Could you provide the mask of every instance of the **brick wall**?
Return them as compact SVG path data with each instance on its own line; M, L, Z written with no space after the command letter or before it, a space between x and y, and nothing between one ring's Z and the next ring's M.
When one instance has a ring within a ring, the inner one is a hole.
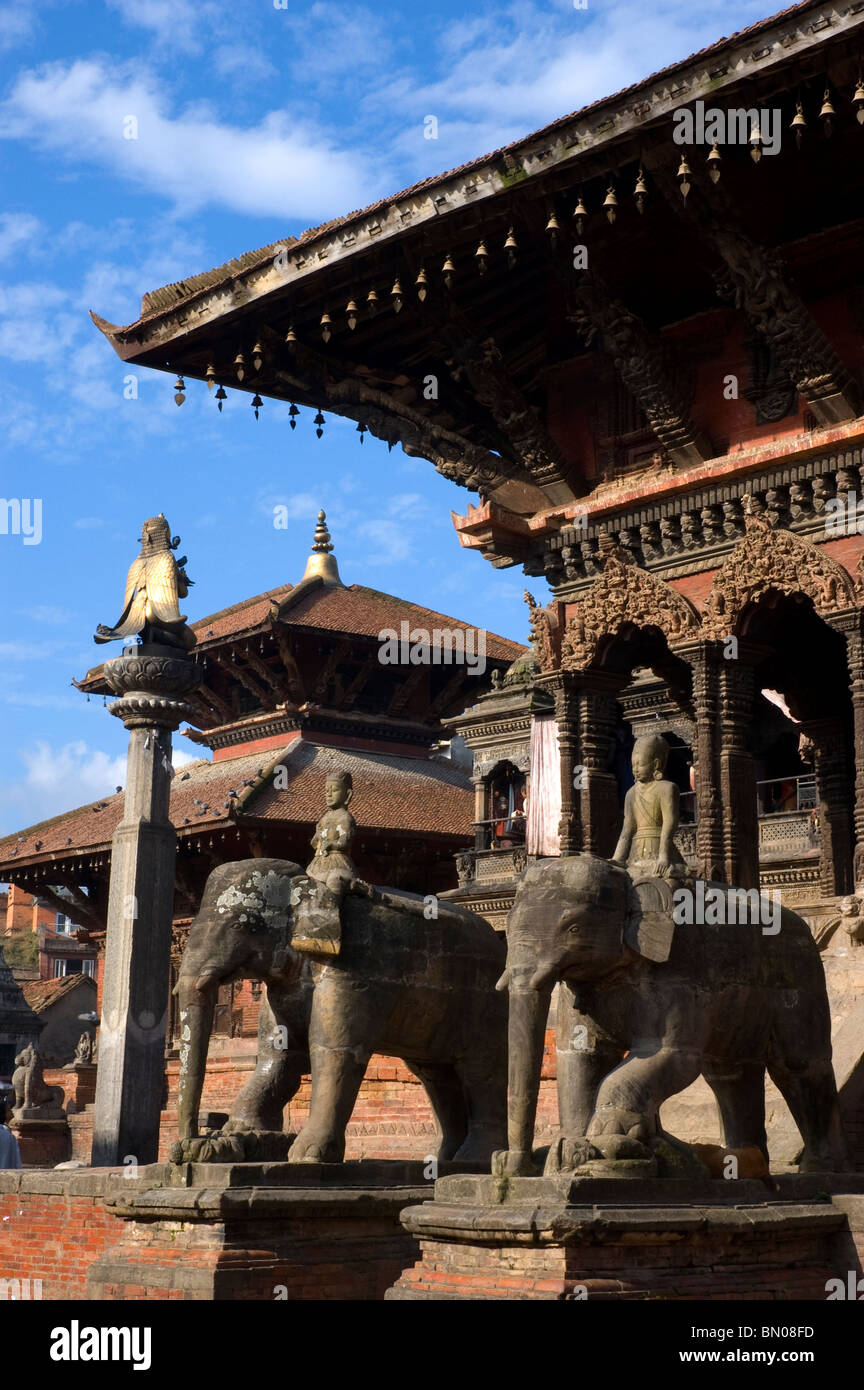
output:
M42 1280L42 1300L86 1299L86 1274L88 1266L118 1237L118 1222L101 1207L101 1196L105 1188L106 1173L83 1173L1 1170L0 1175L0 1279Z

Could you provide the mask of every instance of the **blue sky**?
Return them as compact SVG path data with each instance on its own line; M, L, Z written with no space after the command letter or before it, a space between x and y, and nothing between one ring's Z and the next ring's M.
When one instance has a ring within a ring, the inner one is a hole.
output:
M96 699L88 702L69 683L98 659L91 632L116 618L142 519L163 509L181 542L195 586L184 608L191 619L301 576L319 505L328 512L343 578L390 592L517 639L527 636L521 569L500 572L459 546L448 515L476 498L436 475L432 466L368 438L361 449L353 426L330 417L320 443L306 411L292 434L285 408L268 401L256 423L246 395L233 395L221 417L205 387L192 383L180 410L173 403L173 380L164 374L140 372L138 400L124 399L122 364L88 319L89 308L118 324L137 318L142 293L343 213L490 150L653 71L768 13L763 3L595 0L577 11L571 1L367 5L273 0L15 0L0 6L0 451L3 497L42 501L42 541L0 534L0 832L8 832L107 792L124 779L125 732ZM272 527L277 502L289 509L289 529ZM438 119L438 139L424 139L424 116ZM138 121L138 140L123 139L124 119Z

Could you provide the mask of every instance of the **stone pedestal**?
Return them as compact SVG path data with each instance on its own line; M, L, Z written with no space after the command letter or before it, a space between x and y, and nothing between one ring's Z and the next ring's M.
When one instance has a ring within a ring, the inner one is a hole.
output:
M130 732L124 816L113 836L92 1160L93 1166L110 1166L131 1158L140 1164L156 1160L163 1088L164 1044L168 1011L171 935L174 894L176 835L168 814L172 774L171 733L193 710L181 698L200 682L200 671L184 651L146 643L104 664L105 680L122 698L109 707Z
M404 1210L402 1224L419 1242L422 1256L387 1292L387 1300L746 1300L797 1299L825 1301L827 1281L860 1270L864 1241L864 1175L778 1178L778 1191L771 1193L760 1180L632 1181L610 1179L446 1177L436 1183L434 1200Z
M334 1165L271 1163L152 1165L129 1182L115 1181L104 1206L118 1218L118 1241L109 1245L87 1272L87 1298L116 1300L144 1297L149 1299L278 1301L381 1300L386 1290L417 1257L416 1239L400 1225L400 1212L430 1194L422 1163L362 1161Z
M30 1118L27 1111L17 1111L11 1127L19 1142L22 1165L29 1168L53 1168L56 1164L67 1161L71 1156L71 1136L69 1126L61 1111L57 1118L46 1118L39 1116L38 1110L33 1110Z
M65 1070L74 1075L67 1080L67 1114L73 1114L81 1112L95 1101L97 1077L97 1065L93 1063L75 1063L69 1065Z

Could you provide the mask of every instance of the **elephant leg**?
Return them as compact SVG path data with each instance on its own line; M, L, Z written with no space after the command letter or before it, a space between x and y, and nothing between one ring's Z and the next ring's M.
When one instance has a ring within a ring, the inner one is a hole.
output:
M259 1009L258 1038L258 1052L255 1070L239 1094L224 1129L226 1133L255 1130L282 1130L284 1107L296 1093L304 1076L310 1071L308 1040L308 1000L295 988L284 992L272 983Z
M468 1131L468 1119L465 1096L462 1083L452 1065L444 1063L439 1064L411 1062L409 1067L422 1083L429 1099L440 1133L437 1157L442 1162L453 1158L464 1142Z
M588 1136L605 1157L644 1157L651 1154L646 1142L657 1132L657 1113L663 1101L684 1089L701 1074L702 1053L682 1051L679 1047L661 1047L651 1051L635 1048L601 1083L594 1113L588 1128Z
M311 1098L309 1118L291 1148L288 1162L342 1162L344 1158L345 1134L370 1057L371 1049L355 1047L347 1048L313 1044L311 1048Z
M454 1156L457 1161L488 1164L494 1152L501 1149L506 1141L507 1127L507 1111L506 1094L503 1082L496 1077L494 1067L486 1056L464 1056L456 1060L456 1069L463 1097L463 1112L467 1110L467 1131Z
M724 1144L727 1148L758 1147L768 1161L767 1138L765 1128L765 1066L760 1063L744 1063L724 1069L722 1074L705 1070L704 1075L715 1096L720 1117Z
M574 991L566 981L559 982L556 1030L557 1081L560 1133L569 1138L584 1137L592 1115L598 1090L603 1080L621 1060L621 1049L596 1037L596 1029L590 1017L580 1012L576 1007Z
M830 1172L843 1171L846 1162L844 1141L837 1100L834 1072L830 1060L811 1060L798 1068L774 1058L769 1064L769 1074L785 1100L804 1141L804 1147L798 1164L799 1172Z

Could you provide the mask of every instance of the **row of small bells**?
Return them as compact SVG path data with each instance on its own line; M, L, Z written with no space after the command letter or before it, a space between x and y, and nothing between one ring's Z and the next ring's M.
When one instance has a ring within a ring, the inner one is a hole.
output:
M831 99L830 89L826 88L818 116L826 136L830 136L837 113ZM715 185L720 181L723 158L715 141L706 159L709 176ZM691 189L692 169L683 153L676 175L682 197L686 199ZM641 165L632 191L638 212L643 213L649 191ZM799 149L808 126L802 104L799 100L789 128L794 131ZM753 126L748 142L752 159L756 164L761 160L764 139L758 122ZM859 75L852 101L858 123L864 125L864 75ZM609 186L602 206L610 225L616 220L618 201L613 180ZM503 244L509 270L515 268L519 248L512 225ZM582 235L589 212L580 193L572 214L577 235ZM477 272L484 275L488 269L489 253L485 239L481 239L474 254ZM405 302L405 295L398 275L389 295L393 311L399 314ZM452 288L456 270L452 255L448 253L441 268L442 278L448 290ZM562 228L554 209L549 215L545 229L554 248ZM353 297L346 306L345 315L349 331L355 331L361 310ZM425 268L421 267L415 281L416 297L422 302L427 298L429 283ZM322 340L327 344L332 336L333 320L325 310L319 324ZM371 318L381 306L381 299L373 286L366 298L366 310ZM242 382L246 372L244 353L238 352L233 364L238 381ZM257 375L263 363L263 350L259 342L252 348L252 362ZM175 402L179 406L185 402L185 382L180 375L175 384ZM325 420L320 409L314 418L318 439L322 437ZM209 364L205 376L209 390L216 384L215 368ZM227 395L221 383L215 394L220 413ZM292 349L298 340L292 324L284 341ZM263 403L257 393L251 403L257 420ZM289 414L292 431L296 426L297 407L292 402ZM362 445L367 427L362 423L357 426Z

